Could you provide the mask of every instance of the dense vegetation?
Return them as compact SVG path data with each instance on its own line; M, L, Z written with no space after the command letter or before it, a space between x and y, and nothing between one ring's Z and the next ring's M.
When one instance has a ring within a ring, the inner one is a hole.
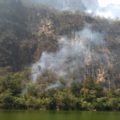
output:
M120 49L120 21L116 21L108 20L97 17L92 17L85 13L76 11L74 14L68 11L61 12L44 6L30 6L32 5L24 6L20 0L16 1L17 0L1 0L0 3L0 108L9 109L42 109L65 110L120 110L120 75L119 71L120 67L120 57L119 53ZM65 78L60 78L50 71L46 71L43 75L39 77L37 81L35 82L31 80L31 68L29 67L32 63L37 61L40 57L43 51L54 52L58 49L57 36L62 35L70 35L71 32L81 30L86 24L90 24L93 30L105 33L105 40L109 43L108 46L109 50L114 54L115 62L114 68L108 72L112 80L111 84L109 84L109 80L104 83L99 83L94 79L90 76L89 76L81 82L73 82L69 85L66 85L66 81ZM60 82L63 87L50 89L49 87L57 78Z
M72 83L70 87L65 87L64 85L64 81L62 80L63 87L58 89L49 89L43 90L40 83L34 83L30 82L29 77L29 70L25 70L25 71L17 73L8 73L7 75L0 78L0 108L9 109L40 109L47 110L45 109L60 110L97 110L101 111L105 110L107 111L116 110L120 110L120 90L108 89L104 88L101 84L98 84L90 78L89 78L82 83ZM48 83L43 83L44 85L49 84L50 80Z

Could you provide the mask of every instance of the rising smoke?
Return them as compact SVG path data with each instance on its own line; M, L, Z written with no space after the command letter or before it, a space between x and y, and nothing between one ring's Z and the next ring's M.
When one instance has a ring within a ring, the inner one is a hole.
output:
M112 69L114 66L113 60L114 61L113 53L109 50L107 41L105 40L104 33L95 31L93 30L91 25L86 25L83 30L76 32L72 32L70 37L66 35L62 36L58 36L57 43L58 41L58 50L55 52L50 52L44 51L41 56L39 60L39 61L32 65L32 79L35 81L41 77L46 71L50 71L59 77L61 77L65 79L70 85L70 82L77 81L82 81L86 79L88 78L86 77L91 77L98 82L102 82L106 80L111 80L111 78L110 74L112 73ZM120 8L115 5L108 5L103 7L99 5L99 1L98 3L97 0L68 0L57 0L52 3L49 4L50 0L45 0L43 1L41 0L40 3L44 3L53 7L55 6L58 9L63 11L64 10L68 10L73 11L78 10L82 10L89 13L94 16L98 15L103 17L115 19L118 17L119 18L118 12ZM58 78L55 83L51 83L51 85L46 89L48 90L53 88L57 88L62 85L61 84L59 80L58 82ZM73 2L74 1L74 5Z
M97 74L97 70L101 68L99 67L104 67L106 70L111 64L111 59L109 51L106 46L106 42L104 39L104 34L94 31L89 27L84 27L84 29L78 32L73 32L71 36L72 37L65 36L61 36L58 40L59 48L57 52L47 53L49 52L44 51L41 56L39 61L32 66L32 76L33 80L35 80L47 70L49 70L55 73L59 76L63 77L67 80L68 79L72 79L77 81L80 80L80 81L84 79L84 77L87 77L89 73L92 77L95 77L95 74ZM92 73L90 72L91 70L92 72Z

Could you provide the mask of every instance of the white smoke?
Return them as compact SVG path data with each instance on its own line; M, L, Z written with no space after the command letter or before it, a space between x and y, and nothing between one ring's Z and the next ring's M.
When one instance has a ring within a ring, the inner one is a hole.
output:
M89 4L85 3L87 10L85 11L93 15L94 16L98 16L111 19L116 20L116 19L120 19L120 13L119 15L120 11L120 1L118 0L93 0L95 1L99 1L96 3L98 3L97 7L89 7ZM93 6L97 6L94 4L93 2Z
M90 28L86 27L82 30L82 31L74 33L73 33L72 37L64 36L63 36L59 39L58 40L59 48L57 52L49 53L45 51L42 54L40 59L37 63L33 64L32 69L32 79L35 80L43 73L47 70L50 70L54 72L58 75L66 78L70 77L71 74L77 73L79 74L80 69L85 68L85 66L89 65L96 61L100 61L102 55L104 60L104 54L101 55L95 51L96 46L98 50L99 46L100 48L105 47L105 43L103 35L101 33L93 31Z
M99 6L104 7L105 7L111 4L118 5L120 5L120 0L98 0Z
M120 17L119 13L120 11L120 1L118 0L98 0L99 6L94 13L96 14L94 15L96 15L107 18L115 19L119 19Z

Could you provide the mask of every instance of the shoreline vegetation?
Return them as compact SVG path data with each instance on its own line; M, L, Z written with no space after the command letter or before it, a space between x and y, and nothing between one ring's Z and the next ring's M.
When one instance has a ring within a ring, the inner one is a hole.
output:
M64 110L70 110L89 111L120 111L120 97L119 90L118 90L111 88L105 88L100 84L96 83L95 81L90 78L89 78L83 81L85 82L79 83L72 83L71 86L67 87L64 86L58 89L52 89L44 91L40 84L31 82L29 79L29 70L25 70L24 72L10 73L4 77L0 78L0 109L4 109L29 110L35 109L38 110L57 110L55 111Z

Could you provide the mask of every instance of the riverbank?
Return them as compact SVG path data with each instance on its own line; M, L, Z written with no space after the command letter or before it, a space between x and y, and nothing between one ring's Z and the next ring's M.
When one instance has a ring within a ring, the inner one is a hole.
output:
M119 90L117 89L108 88L104 88L103 85L99 84L95 81L91 79L90 78L81 83L71 83L71 86L67 87L64 86L61 88L45 90L40 86L44 84L33 83L25 81L24 76L26 77L27 72L20 72L22 73L17 73L6 76L0 79L0 87L1 91L0 96L0 108L3 109L33 109L40 110L38 109L45 110L70 110L89 111L120 111L120 97Z

